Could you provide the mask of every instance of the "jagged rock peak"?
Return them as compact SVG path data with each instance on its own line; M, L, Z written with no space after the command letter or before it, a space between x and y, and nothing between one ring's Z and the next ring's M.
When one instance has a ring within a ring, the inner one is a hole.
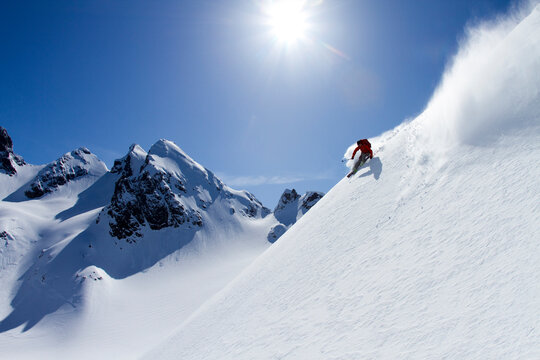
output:
M134 243L144 235L144 229L158 230L172 227L192 231L196 231L204 225L206 213L210 207L219 208L230 216L263 217L270 213L254 196L246 192L236 191L226 186L211 172L193 160L173 142L162 139L155 143L146 154L139 146L132 146L127 156L116 161L112 171L121 175L115 185L115 191L110 204L105 208L100 216L108 218L111 236Z
M11 176L17 173L16 165L21 166L26 164L24 160L21 156L17 155L13 152L13 142L6 129L0 126L0 170L4 171Z
M294 188L291 190L289 189L285 189L285 190L281 196L279 201L274 211L275 212L280 210L284 208L286 205L291 203L295 201L300 198L300 196L296 191Z
M36 176L29 186L29 189L24 192L28 198L37 198L54 191L69 182L74 181L86 176L92 176L97 178L107 172L107 167L101 160L88 149L83 146L77 149L65 154L57 160L46 165Z
M137 144L132 144L129 148L129 152L123 158L115 160L111 173L118 173L125 177L131 176L134 171L138 172L145 162L147 155L146 151L142 147Z
M297 221L321 199L324 195L323 193L310 191L301 196L297 193L295 189L286 189L282 195L274 211L274 215L278 221L288 227L292 225Z
M302 195L301 207L304 209L308 210L312 208L324 195L324 193L320 192L308 191L303 197Z
M13 142L6 129L0 126L0 151L5 151L12 152L13 150Z

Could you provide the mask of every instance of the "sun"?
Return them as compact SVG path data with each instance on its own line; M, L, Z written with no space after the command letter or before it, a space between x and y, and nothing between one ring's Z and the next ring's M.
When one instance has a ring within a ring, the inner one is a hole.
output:
M308 28L307 15L305 8L305 1L287 0L283 0L281 1L271 2L266 9L267 21L273 36L279 41L285 43L293 43L303 38L306 34Z

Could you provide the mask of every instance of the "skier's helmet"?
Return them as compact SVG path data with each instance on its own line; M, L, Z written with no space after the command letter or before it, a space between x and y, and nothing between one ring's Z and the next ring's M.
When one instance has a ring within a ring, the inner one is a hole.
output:
M363 140L362 142L362 140L358 140L357 143L358 146L362 145Z

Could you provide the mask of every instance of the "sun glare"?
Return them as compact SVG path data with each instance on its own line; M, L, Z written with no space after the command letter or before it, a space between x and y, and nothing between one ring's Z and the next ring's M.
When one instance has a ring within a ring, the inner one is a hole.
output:
M275 38L281 42L291 43L303 38L308 27L307 20L307 16L304 7L305 1L283 0L284 1L272 2L266 10L268 18L268 23Z

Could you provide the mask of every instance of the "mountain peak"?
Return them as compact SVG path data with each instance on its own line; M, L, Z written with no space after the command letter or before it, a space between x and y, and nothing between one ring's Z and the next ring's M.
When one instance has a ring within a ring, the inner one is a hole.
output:
M83 146L64 155L55 161L48 164L40 171L29 185L29 188L23 193L29 198L37 198L49 193L53 192L61 186L73 181L81 179L84 177L89 176L97 178L101 176L107 172L107 167L99 158L88 149Z
M179 154L184 157L191 159L180 147L173 142L169 140L164 139L160 139L150 147L149 154L153 154L162 157L169 157L174 155Z
M12 152L13 150L13 142L6 129L2 127L0 127L0 151L5 151Z
M138 171L145 162L147 155L146 151L140 146L134 143L129 148L129 152L123 157L119 159L115 160L114 164L111 170L111 173L120 173L124 176L131 176L133 173L133 171Z
M274 211L274 216L279 222L279 224L273 227L268 235L268 239L270 242L274 242L285 233L287 229L293 225L309 210L324 196L324 193L311 191L306 192L304 195L299 195L295 189L286 189L283 193Z
M195 230L202 227L205 221L207 209L211 207L215 209L221 208L220 212L229 216L264 217L269 212L251 194L233 190L224 185L215 175L196 162L174 143L168 140L161 139L152 146L147 154L137 145L132 145L128 154L124 158L117 160L111 172L122 174L116 183L115 191L110 204L103 211L109 218L110 234L119 239L125 239L129 243L134 243L143 236L143 229L147 226L152 230L181 227L185 230Z
M287 227L293 224L318 202L324 195L325 193L309 191L303 195L299 195L295 189L286 189L283 193L274 211L275 218Z
M11 176L17 173L16 166L22 166L26 164L21 156L17 155L13 152L13 142L6 129L0 126L0 170L4 171Z

